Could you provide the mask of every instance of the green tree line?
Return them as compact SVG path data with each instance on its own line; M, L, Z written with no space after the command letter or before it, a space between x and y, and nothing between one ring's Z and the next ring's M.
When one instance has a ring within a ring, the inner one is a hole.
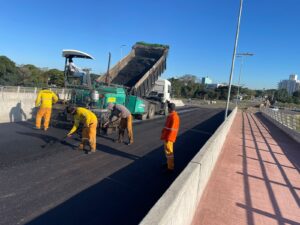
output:
M196 81L197 80L195 76L194 77L189 75L190 76L184 76L177 78L170 78L169 80L172 86L172 93L173 97L180 98L192 98L210 100L227 100L228 94L228 86L223 86L216 88L210 88ZM300 104L300 91L294 92L292 96L289 96L287 90L283 89L279 90L274 89L262 90L254 90L247 88L240 87L239 92L240 96L243 96L243 99L248 100L257 97L264 99L268 99L273 104L277 102L287 103L291 103ZM236 98L238 94L238 86L232 85L230 97L231 101Z
M18 66L10 59L5 56L0 56L0 85L13 86L29 86L36 87L51 86L64 87L64 76L63 71L57 69L43 70L33 65L29 64ZM226 86L210 89L198 82L197 76L191 75L186 75L178 78L170 78L169 80L172 85L172 93L174 97L181 98L193 98L211 100L227 100L228 87ZM257 97L268 98L271 103L279 102L300 104L300 91L295 91L291 97L285 89L278 90L274 89L264 90L254 90L240 87L240 94L245 99L250 99L253 97ZM237 97L238 87L233 85L231 89L231 100ZM96 74L91 74L92 80L93 80L99 76Z
M0 85L15 86L30 86L39 87L51 85L59 87L63 87L64 83L64 76L63 71L57 69L43 70L33 65L29 64L18 66L11 60L5 56L0 56Z

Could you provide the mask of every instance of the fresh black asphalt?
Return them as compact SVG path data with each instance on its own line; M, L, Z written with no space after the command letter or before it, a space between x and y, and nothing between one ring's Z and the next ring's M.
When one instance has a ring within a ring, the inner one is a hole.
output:
M222 122L224 114L222 109L197 108L191 111L187 111L180 114L181 122L180 132L175 147L175 172L171 174L163 172L161 165L165 160L160 135L165 117L134 124L134 144L129 146L112 142L114 135L97 137L97 152L89 155L75 149L79 140L77 136L64 142L60 139L67 133L67 129L59 128L51 128L46 132L32 129L33 124L28 122L0 124L0 225L26 224L31 225L75 225L138 224L193 157Z

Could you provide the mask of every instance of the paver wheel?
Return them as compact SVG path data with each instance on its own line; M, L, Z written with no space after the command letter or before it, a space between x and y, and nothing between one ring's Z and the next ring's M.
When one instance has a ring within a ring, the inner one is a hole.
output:
M149 105L148 114L148 118L151 119L154 117L155 113L155 105L151 104Z

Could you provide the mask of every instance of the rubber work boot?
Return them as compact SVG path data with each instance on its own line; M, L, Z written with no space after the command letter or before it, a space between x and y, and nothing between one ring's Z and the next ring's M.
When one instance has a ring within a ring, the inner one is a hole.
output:
M84 144L81 143L78 147L78 151L79 150L83 151L84 149Z
M133 144L134 143L129 141L125 144L127 145L128 145L128 146Z
M172 170L174 170L174 158L172 157L168 157L167 160L167 166L168 170L174 171Z

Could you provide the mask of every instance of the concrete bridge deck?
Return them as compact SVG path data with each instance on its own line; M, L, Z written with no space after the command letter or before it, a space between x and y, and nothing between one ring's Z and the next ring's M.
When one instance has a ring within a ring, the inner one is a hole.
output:
M246 225L300 224L300 145L260 115L247 112L238 112L228 135L221 154L199 204L193 222L194 225Z

